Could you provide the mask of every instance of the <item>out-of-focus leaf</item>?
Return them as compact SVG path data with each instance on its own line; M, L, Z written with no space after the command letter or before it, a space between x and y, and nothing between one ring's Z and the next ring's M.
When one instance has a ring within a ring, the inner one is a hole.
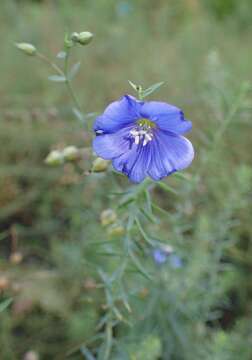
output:
M77 62L79 63L74 64L70 70L68 74L68 79L71 80L73 79L78 72L81 64L81 62Z
M163 182L157 182L157 185L165 191L171 193L175 194L176 195L178 194L177 191L165 183Z
M95 358L92 354L88 349L87 347L83 346L80 348L81 355L82 354L84 355L86 360L95 360Z
M13 299L12 298L8 298L10 299L7 299L0 303L0 313L2 312L12 303Z
M164 83L165 82L160 82L155 84L154 84L148 88L142 91L142 96L143 98L148 96L150 95L161 87Z
M55 82L65 82L66 80L65 76L57 75L52 75L48 77L49 80Z
M60 59L65 59L67 54L66 53L65 51L61 51L57 54L57 58Z

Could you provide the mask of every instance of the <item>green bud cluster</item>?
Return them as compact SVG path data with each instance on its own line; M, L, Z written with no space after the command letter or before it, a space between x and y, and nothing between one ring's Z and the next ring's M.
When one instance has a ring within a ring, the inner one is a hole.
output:
M71 40L75 43L79 43L81 45L88 45L92 40L94 35L90 32L86 31L87 32L76 33L78 32L73 32L71 36Z
M63 164L65 162L70 162L78 160L80 157L80 150L74 146L69 146L61 150L54 150L49 153L45 160L45 163L52 166L55 166Z

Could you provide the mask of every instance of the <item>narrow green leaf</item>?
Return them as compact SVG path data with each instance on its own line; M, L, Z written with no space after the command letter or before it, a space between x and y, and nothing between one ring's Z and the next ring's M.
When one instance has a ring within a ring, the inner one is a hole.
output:
M152 203L152 205L153 209L154 209L167 216L170 216L171 215L167 210L163 209L156 204L154 203Z
M153 214L147 211L143 208L141 206L140 210L142 214L146 217L146 219L152 223L156 224L158 222L156 218L153 215Z
M84 116L78 109L74 107L75 108L72 108L73 113L79 122L80 121L81 123L85 123L86 121Z
M191 175L187 173L186 173L177 172L172 175L176 177L179 179L190 181L191 179Z
M65 51L60 51L57 55L56 57L59 59L65 59L67 54L66 53Z
M154 243L146 233L140 223L138 219L139 218L135 218L135 221L140 232L144 239L149 245L153 246L154 244Z
M164 83L165 82L160 82L155 84L154 84L148 88L144 90L143 89L142 96L143 98L148 96L160 88Z
M48 77L49 80L55 82L65 82L66 80L65 76L57 75L52 75Z
M73 79L78 72L80 68L81 62L77 62L79 63L74 64L70 70L68 74L68 79L71 80Z
M138 91L138 86L129 80L128 81L132 88L136 91Z
M88 348L84 346L83 345L80 349L81 354L84 355L86 360L95 360L95 358L92 354L88 349Z
M10 299L7 299L4 301L0 303L0 313L2 312L12 303L13 299L12 298L8 298Z
M132 251L130 251L129 255L131 259L133 264L134 264L136 268L143 276L149 280L153 280L152 279L151 275L147 272Z
M171 193L175 194L176 195L178 194L177 191L165 183L163 182L157 182L157 185L165 191Z

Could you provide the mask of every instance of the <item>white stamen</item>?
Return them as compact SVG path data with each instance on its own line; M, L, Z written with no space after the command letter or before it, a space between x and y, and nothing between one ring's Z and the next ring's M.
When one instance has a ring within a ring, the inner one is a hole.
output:
M135 144L137 144L138 145L140 141L140 137L141 136L137 135L135 137Z
M145 146L149 143L148 142L152 141L153 137L153 134L150 126L144 127L140 126L136 128L135 128L130 131L130 135L134 138L134 142L136 145L140 144L141 139L142 141L142 145Z
M145 136L143 143L143 146L146 146L148 142L148 140Z
M153 136L153 134L151 133L146 133L145 138L147 138L147 141L151 141Z

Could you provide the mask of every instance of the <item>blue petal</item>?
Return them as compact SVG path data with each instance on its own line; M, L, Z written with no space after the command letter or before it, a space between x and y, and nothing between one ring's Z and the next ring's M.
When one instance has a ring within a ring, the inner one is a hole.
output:
M96 136L93 141L93 149L96 154L104 159L109 160L118 157L123 154L128 152L130 149L130 142L128 138L130 131L132 128L132 126L128 126L112 134L107 134Z
M165 252L160 249L155 249L152 254L155 262L158 264L162 264L166 262L167 260L167 254Z
M102 115L97 117L93 127L94 131L99 133L113 133L117 131L123 127L135 122L139 117L139 112L142 102L137 101L134 97L128 95L124 95L120 100L113 102L107 107Z
M119 157L113 160L112 164L117 171L125 173L133 183L138 183L142 182L147 175L149 165L150 161L150 149L149 144L145 146L133 144L130 150L123 154Z
M192 126L191 122L186 120L182 111L178 108L172 105L163 102L152 101L144 103L141 109L141 113L142 117L147 118L153 121L157 124L159 128L163 130L172 132L176 134L182 134L191 130Z
M159 130L155 132L155 137L152 142L150 147L151 149L151 161L149 165L148 173L151 178L155 180L159 180L164 177L169 175L176 171L184 169L189 166L192 161L194 157L194 150L192 145L190 141L183 136L177 135Z

